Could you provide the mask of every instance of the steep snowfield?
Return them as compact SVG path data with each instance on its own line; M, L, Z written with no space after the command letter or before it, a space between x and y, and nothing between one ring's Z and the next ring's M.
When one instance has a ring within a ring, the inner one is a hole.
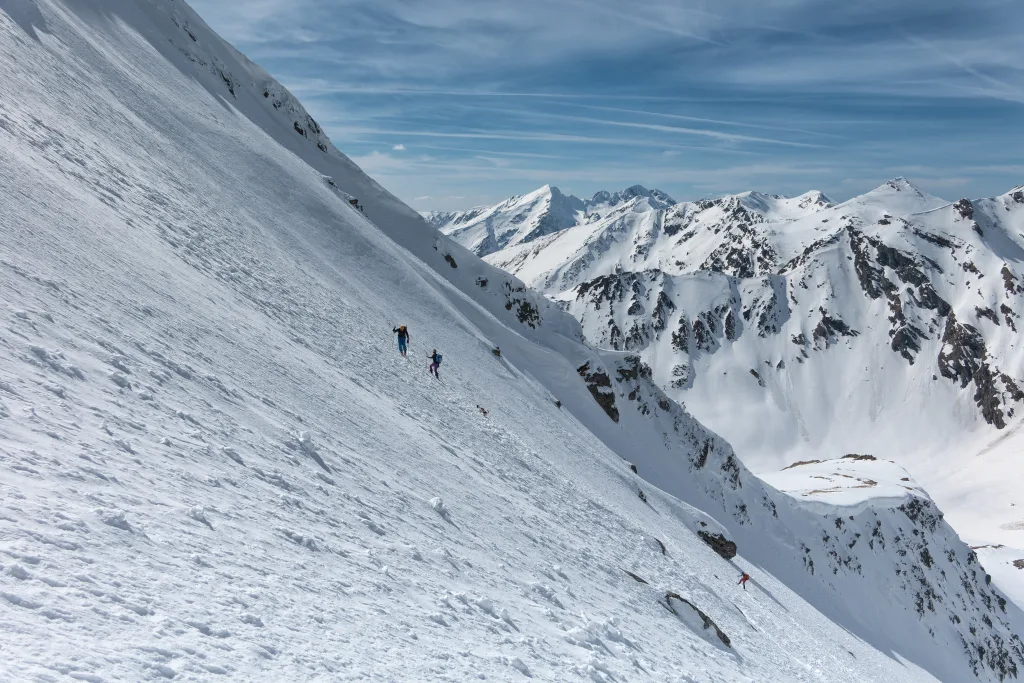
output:
M1017 188L997 198L952 203L927 195L904 179L896 179L867 194L836 205L816 191L791 199L754 193L676 204L662 210L625 206L595 222L488 255L487 259L549 295L581 321L587 339L598 346L636 352L652 367L656 383L734 445L744 462L758 472L771 472L798 460L834 458L853 451L890 459L909 469L972 542L1024 546L1019 430L1024 360L1018 329L1024 308L1024 190Z
M725 443L667 398L636 355L591 350L571 317L432 229L342 156L288 91L224 43L180 1L22 0L0 6L0 271L4 326L0 333L0 677L4 680L521 680L847 681L1000 680L1024 669L1020 612L989 586L975 558L920 491L813 507L752 477ZM401 322L413 333L409 359L397 357L390 328ZM440 382L427 377L423 353L435 347L444 354ZM741 569L754 577L746 592L734 584Z

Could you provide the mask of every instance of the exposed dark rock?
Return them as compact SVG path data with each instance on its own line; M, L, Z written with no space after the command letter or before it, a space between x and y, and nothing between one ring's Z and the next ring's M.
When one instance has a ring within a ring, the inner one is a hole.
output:
M541 323L541 315L534 306L534 305L527 301L519 301L519 307L516 311L516 317L519 317L519 322L534 328Z
M525 298L525 287L523 286L513 286L510 282L505 282L506 296L506 302L505 306L506 310L516 309L516 315L519 322L535 329L541 324L541 318L539 312L532 302ZM524 296L517 296L522 293Z
M619 382L630 381L634 381L640 378L650 379L652 375L652 370L647 364L643 363L639 356L635 356L631 355L624 358L622 362L622 366L617 370Z
M1006 426L1001 408L1002 395L996 386L996 371L992 369L986 361L988 355L984 339L976 328L968 324L958 323L955 315L951 313L948 318L942 341L938 362L940 374L964 387L973 382L976 388L974 399L986 421L1000 429Z
M917 303L923 307L931 310L935 310L940 316L947 316L952 309L950 305L945 300L938 296L931 284L926 282L919 286Z
M795 462L788 466L782 469L784 470L793 468L804 465L811 464L816 464L824 461L818 460L808 460L806 461L799 461Z
M723 534L719 533L713 534L704 530L698 530L697 535L720 556L726 560L730 560L736 556L737 552L737 547L736 543L726 538Z
M652 325L654 330L658 332L662 331L667 328L669 315L676 310L676 306L664 291L660 291L658 296L657 301L652 317Z
M623 569L624 573L635 581L642 584L649 584L646 580L634 573L628 570Z
M907 325L896 330L892 337L891 346L892 350L899 353L913 365L915 358L915 354L919 352L921 348L917 340L923 338L924 334L918 329L911 325Z
M726 338L731 341L736 341L740 337L737 333L736 317L731 309L730 309L726 316L724 324Z
M690 325L685 315L680 318L677 330L673 332L671 337L672 347L677 351L689 354L689 349Z
M1004 263L1001 273L1006 291L1010 295L1021 292L1022 288L1017 285L1016 277Z
M1002 313L1007 324L1015 333L1016 331L1016 327L1013 319L1018 316L1010 307L1005 304L1000 304L1000 312Z
M693 324L693 333L696 349L704 351L712 351L713 338L704 320L698 318Z
M826 247L836 243L841 239L843 233L839 231L827 237L816 241L808 246L798 255L782 266L777 273L787 273L805 263L816 253Z
M874 461L878 459L874 456L869 454L855 454L851 453L843 456L843 459L849 459L861 461Z
M715 622L702 611L696 607L693 603L674 592L668 592L665 597L665 602L669 610L679 617L679 613L671 602L674 599L682 603L689 608L693 610L696 614L703 622L704 630L713 629L715 634L724 645L731 648L731 642L727 635L719 628Z
M907 321L899 294L899 287L885 275L885 268L893 269L899 281L914 286L907 290L914 304L922 308L936 311L941 317L947 315L951 309L950 305L938 295L918 261L911 255L851 229L849 233L854 260L855 271L863 289L869 297L875 299L886 296L889 302L892 344L891 348L912 363L921 346L919 341L927 336L921 329ZM914 232L921 237L940 246L954 247L953 242L919 231ZM871 246L875 251L878 267L874 265L870 251ZM937 264L925 258L931 268L938 269Z
M673 379L670 385L674 388L682 388L688 386L691 378L689 365L678 364L673 367L672 375Z
M921 498L913 497L898 508L901 511L916 525L925 529L929 532L934 532L938 525L942 519L942 514L929 502Z
M694 464L698 470L704 467L707 461L709 455L712 449L713 444L710 440L706 440L703 444L701 451Z
M995 311L989 308L975 307L976 318L986 318L990 320L998 326L1000 322L999 318Z
M976 373L974 380L976 388L974 399L987 423L992 424L1000 430L1006 426L1003 417L1001 393L995 383L996 375L987 363L982 363Z
M953 204L953 208L963 219L972 220L974 214L972 202L968 199L964 198Z
M879 241L868 240L875 246L879 265L892 268L902 282L910 283L919 286L929 281L913 257L900 250L890 247Z
M615 403L615 398L610 379L606 373L599 370L591 371L589 362L578 368L578 373L582 377L595 400L614 422L619 422L619 413Z
M824 308L819 308L819 312L822 316L812 333L812 336L815 341L824 341L827 348L836 342L839 336L852 337L859 336L859 332L851 328L838 318L834 318L828 315Z
M928 233L918 229L914 229L913 231L915 235L937 246L953 250L957 247L953 242L946 238Z
M1013 378L1004 373L1002 373L1000 378L1003 382L1005 387L1011 398L1015 401L1024 401L1024 391L1021 390Z
M863 291L872 299L877 299L881 297L887 288L894 287L885 277L883 270L875 266L868 251L870 244L869 239L857 230L848 229L851 250L854 258L854 268Z
M987 355L984 339L976 328L968 324L959 324L954 313L948 316L942 340L943 344L938 359L940 375L959 383L964 388L974 377Z

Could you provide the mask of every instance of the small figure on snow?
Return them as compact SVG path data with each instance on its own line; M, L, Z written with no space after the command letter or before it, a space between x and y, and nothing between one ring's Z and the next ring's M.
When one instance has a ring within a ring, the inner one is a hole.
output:
M404 358L407 354L407 345L411 338L405 324L397 327L393 328L393 333L397 333L398 337L398 347L399 351Z
M750 578L750 576L746 573L742 573L742 575L737 585L741 585L742 586L745 591L746 589L745 584Z
M488 411L481 406L477 405L478 410L480 411L482 415L486 417L488 415Z
M501 357L501 352L499 347L496 347L492 349L492 354L496 357Z
M438 369L442 358L441 353L440 355L435 348L432 353L428 354L427 358L432 361L429 367L428 371L435 376L435 378L439 379Z
M556 400L555 403L556 407L560 409L562 405L561 401L560 400Z

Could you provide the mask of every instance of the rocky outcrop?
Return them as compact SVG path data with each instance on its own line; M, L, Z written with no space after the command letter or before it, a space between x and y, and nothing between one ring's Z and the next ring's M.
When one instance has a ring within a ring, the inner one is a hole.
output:
M583 379L590 393L613 422L619 422L619 412L615 403L615 394L611 386L611 380L606 372L599 370L591 370L589 361L578 368L577 372Z
M704 630L708 630L712 631L719 641L727 647L731 647L731 640L718 626L710 617L697 607L694 603L675 592L671 591L666 593L664 600L666 607L676 616L685 617L687 612L697 617L700 621ZM672 604L673 599L680 604L678 608Z
M736 556L737 552L737 544L730 540L720 533L716 533L700 530L696 534L720 556L726 560L730 560Z

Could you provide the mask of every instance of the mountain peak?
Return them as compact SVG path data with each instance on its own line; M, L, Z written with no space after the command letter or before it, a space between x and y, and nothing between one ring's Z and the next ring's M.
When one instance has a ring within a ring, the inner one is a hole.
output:
M652 201L653 208L658 209L673 205L677 202L666 193L657 189L649 189L638 183L613 193L606 191L598 191L587 203L588 210L602 206L613 207L630 200L638 198L646 198Z
M811 190L794 198L802 202L824 205L831 205L835 202L823 192L816 190Z
M923 192L909 180L903 176L897 176L876 188L873 192L910 192L923 197L925 193Z

